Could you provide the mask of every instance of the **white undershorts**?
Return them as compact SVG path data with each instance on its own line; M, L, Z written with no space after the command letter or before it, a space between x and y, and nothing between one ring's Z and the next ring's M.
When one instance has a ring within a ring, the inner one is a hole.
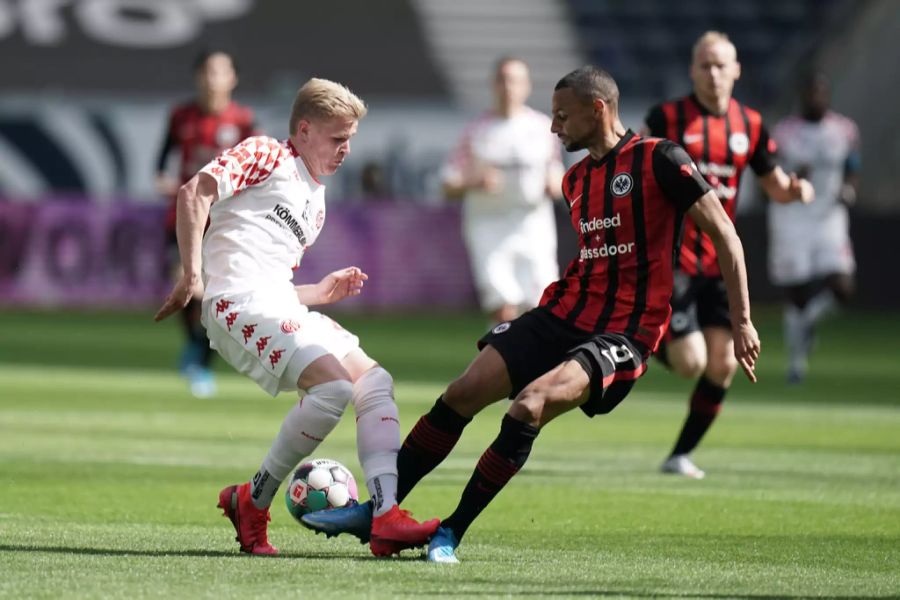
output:
M493 311L506 304L526 308L536 307L544 289L559 277L556 231L551 206L548 201L545 211L537 211L522 219L472 217L464 221L463 233L481 306L486 311Z
M299 302L296 296L251 294L224 294L213 298L203 298L202 318L211 346L236 370L254 380L264 390L274 397L280 391L298 391L297 382L301 373L315 360L329 353L340 360L359 347L358 337L349 332L327 316L310 310Z
M774 226L770 225L769 240L769 272L772 283L779 286L789 286L802 284L834 273L851 274L855 271L855 262L846 217L839 213L826 219L792 220L788 222L781 221Z

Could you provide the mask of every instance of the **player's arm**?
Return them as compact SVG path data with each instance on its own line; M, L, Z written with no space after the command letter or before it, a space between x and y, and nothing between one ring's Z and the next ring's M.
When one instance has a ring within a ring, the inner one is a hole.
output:
M749 295L746 269L742 245L732 222L714 191L709 191L699 198L688 211L689 216L701 230L709 236L717 252L719 266L726 286L735 346L735 356L749 379L755 382L754 366L760 351L760 343L758 335L751 321Z
M775 140L770 137L768 132L764 125L760 125L759 139L749 160L749 164L756 174L764 191L769 198L776 202L787 203L799 200L804 203L810 203L814 198L814 189L810 182L793 173L789 174L785 173L783 169L775 163L774 155L777 148Z
M212 204L218 201L224 201L249 187L265 181L279 165L284 156L284 150L278 141L264 136L249 138L223 152L211 161L196 175L179 189L176 210L176 234L183 267L183 276L177 283L156 316L156 320L163 319L184 307L191 298L194 287L200 281L202 264L201 249L203 234Z
M814 199L814 190L812 184L807 180L799 177L794 173L787 174L781 167L776 165L771 171L759 177L760 184L769 198L780 203L786 203L797 201L808 203Z
M174 178L167 174L166 169L168 157L171 152L177 144L175 132L176 128L176 117L174 112L170 117L163 142L157 157L156 168L155 185L158 193L164 196L170 197L176 192L178 184Z
M159 321L184 308L190 300L201 279L202 260L201 255L201 246L203 234L211 206L218 198L218 182L208 173L202 171L178 189L176 209L177 213L176 232L182 267L182 275L155 316L155 320Z
M330 304L351 296L355 296L360 294L368 275L357 267L351 266L328 274L319 283L295 286L295 290L299 300L303 305L312 306Z
M661 141L654 147L653 168L655 176L666 196L692 219L700 229L709 235L716 249L727 292L735 345L735 356L750 380L755 382L754 365L759 354L760 344L758 335L751 321L747 277L742 246L732 223L716 194L702 176L684 149L669 141Z
M442 169L442 186L445 197L455 200L462 199L468 191L477 189L493 192L499 191L503 184L503 172L493 166L478 163L472 151L472 127L471 124L463 134L459 142Z
M858 130L855 123L850 122L849 126L850 130L849 134L851 140L850 149L844 163L844 177L842 186L840 192L840 201L847 206L853 206L857 200L860 179L859 174L861 167L862 159L859 144L859 137Z

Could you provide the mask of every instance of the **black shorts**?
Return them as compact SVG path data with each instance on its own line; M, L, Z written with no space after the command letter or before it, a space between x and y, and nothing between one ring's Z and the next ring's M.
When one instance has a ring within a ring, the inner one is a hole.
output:
M707 327L722 327L730 330L731 326L728 302L724 279L719 277L692 276L676 270L674 277L673 294L671 299L672 313L666 339L677 339Z
M591 389L588 401L579 408L589 416L609 413L622 401L634 385L635 380L644 373L649 352L643 345L621 334L615 333L592 334L578 329L542 308L535 308L513 321L497 325L478 341L478 348L482 349L487 345L494 347L504 359L513 387L509 398L514 398L529 384L566 360L576 360L589 376Z

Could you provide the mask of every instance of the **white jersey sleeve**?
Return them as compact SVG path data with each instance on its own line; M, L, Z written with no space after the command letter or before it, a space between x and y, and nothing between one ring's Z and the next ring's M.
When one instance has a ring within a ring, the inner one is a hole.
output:
M214 177L217 183L218 200L227 199L247 188L265 181L281 163L290 158L290 154L279 141L267 136L255 136L246 139L232 148L224 151L199 171Z

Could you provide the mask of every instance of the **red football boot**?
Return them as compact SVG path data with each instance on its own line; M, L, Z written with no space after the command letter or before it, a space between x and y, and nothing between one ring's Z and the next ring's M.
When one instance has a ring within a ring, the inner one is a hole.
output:
M370 549L374 556L387 556L398 554L401 550L423 546L428 543L429 539L435 532L440 524L440 519L432 519L423 523L416 522L407 510L401 510L396 504L386 513L378 517L373 517L370 544Z
M258 509L253 505L250 495L250 482L244 484L228 486L220 492L218 506L231 521L237 534L236 540L240 545L240 552L256 555L274 555L278 553L277 549L268 542L267 535L267 525L271 518L268 509Z

